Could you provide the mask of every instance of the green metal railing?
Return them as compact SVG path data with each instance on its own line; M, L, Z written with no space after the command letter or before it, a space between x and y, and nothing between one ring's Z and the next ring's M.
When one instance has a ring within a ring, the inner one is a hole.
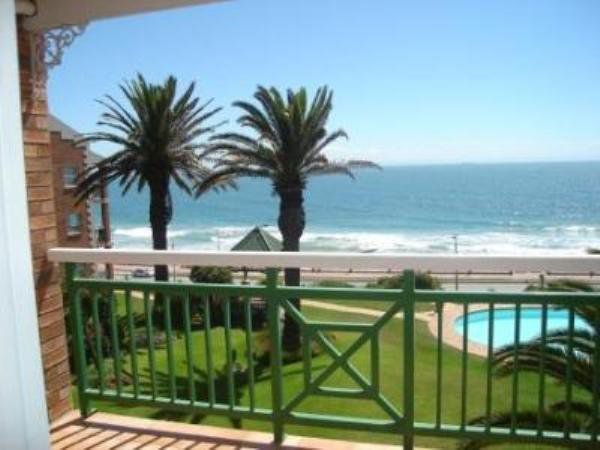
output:
M589 398L576 387L583 374L573 372L580 342L575 325L577 306L599 307L600 294L535 292L519 293L482 293L415 290L414 272L405 271L403 290L385 290L354 288L286 287L277 284L278 269L268 269L265 286L224 285L90 279L76 277L74 264L68 263L66 272L80 409L84 417L91 413L91 403L99 400L193 413L222 415L234 419L254 419L272 422L275 442L282 442L285 427L292 424L391 433L401 436L404 448L411 449L416 436L458 439L520 440L543 443L580 442L585 445L598 442L600 385L600 313L595 325L593 359L589 364L593 384ZM521 427L518 415L520 411L520 387L522 372L514 370L506 394L512 419L507 426L491 426L490 421L501 406L493 403L497 393L492 350L496 332L494 317L507 304L516 310L514 342L521 342L521 313L529 306L541 307L541 338L544 343L552 337L548 330L549 311L559 307L568 310L568 335L563 405L567 420L575 416L575 402L588 402L593 423L580 430L569 428L558 431L544 421L550 387L556 390L543 365L552 363L553 354L541 358L537 382L537 423ZM370 322L313 320L287 300L293 298L335 301L369 300L389 303L387 310ZM444 311L449 304L458 305L465 316L477 305L485 305L488 312L488 349L485 357L469 354L469 324L464 320L462 350L445 345ZM416 309L422 304L432 304L437 337L435 357L425 362L435 374L435 385L421 386L416 366L424 364L418 351ZM286 388L286 368L282 348L283 314L287 314L300 324L302 347L299 352L303 381L302 388L292 392ZM257 369L256 326L253 317L253 305L261 303L266 304L266 326L269 356L264 370L268 370L270 383L270 404L259 404L257 393L258 378L265 379ZM336 401L355 400L375 402L382 413L376 417L364 417L359 414L330 414L329 410L307 412L300 406L311 396L331 397ZM397 369L383 373L380 339L384 326L402 326L396 354ZM474 394L483 399L482 413L485 420L482 425L470 424ZM485 385L470 386L470 365L474 363L480 364L485 372ZM218 337L211 321L214 297L221 299L222 317ZM324 385L337 371L353 382L354 388ZM368 350L368 368L365 375L353 361L360 349ZM402 385L401 396L388 396L383 386L393 378ZM335 333L352 333L356 338L345 348L337 348ZM424 395L433 399L433 411L415 412ZM448 415L445 410L448 396L459 397L458 410ZM319 371L313 365L315 345L322 354ZM451 356L461 362L456 367L447 367L444 359ZM183 318L183 322L174 327L174 307ZM232 307L235 301L238 317L237 324L232 324ZM160 319L155 315L159 304L163 313ZM243 389L244 405L240 400L239 389Z

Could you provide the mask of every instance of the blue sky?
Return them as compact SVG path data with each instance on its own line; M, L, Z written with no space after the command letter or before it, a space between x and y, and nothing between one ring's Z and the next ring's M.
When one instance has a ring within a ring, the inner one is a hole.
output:
M117 94L117 84L139 72L156 81L174 73L182 82L197 81L200 96L225 107L220 118L234 121L238 112L229 105L233 100L250 98L257 84L274 85L281 88L305 86L311 90L325 83L335 90L335 106L330 126L345 128L351 140L334 145L330 153L337 158L360 157L391 164L600 159L600 0L409 1L391 0L236 0L228 2L94 22L66 53L62 65L51 71L49 90L51 111L82 132L94 130L101 108L93 101L106 93Z

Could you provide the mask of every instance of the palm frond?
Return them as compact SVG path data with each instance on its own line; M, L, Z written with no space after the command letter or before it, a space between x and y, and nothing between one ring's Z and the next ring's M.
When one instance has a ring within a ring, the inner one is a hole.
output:
M325 149L336 140L347 137L346 132L340 129L329 133L326 128L329 117L333 107L333 92L325 86L319 88L313 98L309 101L306 89L302 88L296 91L288 89L284 96L275 87L258 86L254 96L254 102L237 101L232 104L243 112L237 122L244 128L249 130L250 134L229 132L215 135L203 153L215 159L215 175L196 186L197 193L202 193L213 188L219 180L243 177L264 177L270 179L276 191L288 189L304 189L308 178L314 175L341 174L353 177L353 169L380 168L375 164L368 161L354 160L345 162L329 161L324 154Z
M195 83L190 83L178 98L177 93L177 80L170 75L162 84L148 83L140 73L135 78L124 82L119 86L126 103L121 102L109 95L97 101L105 108L98 125L104 129L82 136L81 142L109 142L119 147L117 153L85 171L78 182L78 199L83 199L97 189L101 180L113 181L119 179L124 194L136 183L139 189L146 185L153 185L172 179L176 185L186 192L191 192L191 187L211 170L196 154L203 144L198 140L214 132L218 124L207 125L208 121L221 111L220 107L211 107L212 100L201 103L195 95Z
M195 187L195 196L197 197L211 190L219 191L229 188L237 189L236 178L240 177L263 178L269 175L262 169L254 169L252 168L231 166L223 169L214 171L200 181Z
M497 355L494 361L496 368L496 375L502 377L511 375L515 371L523 371L539 373L541 365L540 362L544 362L543 367L544 373L560 381L564 379L569 363L568 356L563 349L552 346L529 346L523 345L518 347L518 351L514 353L504 353ZM591 392L593 385L593 364L589 359L580 357L576 352L572 357L573 384L581 387Z
M573 418L568 422L564 414L556 411L549 410L538 413L538 411L524 411L518 412L513 416L510 412L493 414L488 420L485 416L478 417L470 421L469 424L483 427L487 426L495 428L509 429L512 425L514 419L520 429L536 430L540 419L541 419L546 430L561 431L568 429L573 432L582 431L585 427L577 418ZM497 440L486 439L483 435L481 439L473 439L459 443L458 450L478 450L499 444ZM591 449L593 444L587 447L585 443L577 442L570 444L561 444L565 448ZM515 443L522 442L517 435L511 435L510 440Z

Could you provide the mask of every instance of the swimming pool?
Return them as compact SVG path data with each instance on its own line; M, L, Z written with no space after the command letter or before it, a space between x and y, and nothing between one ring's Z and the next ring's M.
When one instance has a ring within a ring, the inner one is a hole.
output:
M494 312L494 336L493 347L497 348L514 342L516 312L514 308L496 308ZM468 340L487 346L488 340L489 310L485 309L467 314ZM541 323L542 309L537 307L522 307L521 312L520 327L520 338L521 342L540 336L541 332ZM548 309L547 327L548 331L568 328L568 311L560 309ZM454 321L454 331L462 337L465 316L461 316ZM580 317L575 316L575 329L587 329L590 327Z

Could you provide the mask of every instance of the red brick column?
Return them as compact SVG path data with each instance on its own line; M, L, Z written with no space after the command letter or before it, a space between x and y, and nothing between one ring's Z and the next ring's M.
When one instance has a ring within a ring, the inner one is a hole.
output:
M48 106L45 80L33 71L32 44L31 34L22 28L20 22L18 26L19 42L19 56L23 131L30 229L35 286L48 412L51 421L69 410L70 378L62 296L59 271L46 261L46 250L57 245L57 231L50 146L50 137L48 129Z

